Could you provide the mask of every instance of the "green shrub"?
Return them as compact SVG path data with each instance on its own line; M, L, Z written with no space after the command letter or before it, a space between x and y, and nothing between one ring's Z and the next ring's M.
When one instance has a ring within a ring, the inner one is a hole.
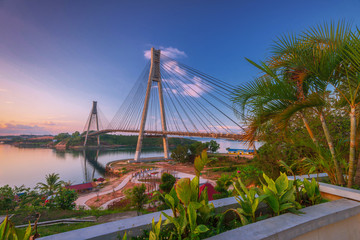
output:
M161 177L161 184L159 186L160 189L166 193L169 193L173 187L176 181L176 178L172 175L168 173L163 173Z
M66 210L70 210L75 208L75 202L78 197L78 195L74 190L70 189L62 188L57 193L53 201L55 207Z
M145 184L140 185L142 186L135 186L131 189L127 190L125 193L127 198L131 200L131 204L139 211L143 209L143 207L148 201L149 200L148 195L144 192L146 192L146 188Z

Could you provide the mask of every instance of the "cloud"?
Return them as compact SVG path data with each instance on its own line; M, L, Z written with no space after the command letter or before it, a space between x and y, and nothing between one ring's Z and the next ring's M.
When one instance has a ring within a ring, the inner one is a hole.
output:
M37 125L33 125L17 124L6 123L0 125L0 135L9 135L32 134L38 135L43 134L51 134L46 129Z
M162 54L168 57L176 59L175 58L187 57L186 56L185 52L173 47L164 47L160 46L159 49L160 49ZM151 59L151 50L145 50L144 53L144 57L147 59Z
M9 101L5 101L6 104L13 104L15 102Z
M192 82L187 82L187 83L173 79L164 79L161 81L167 82L170 87L171 88L165 88L166 91L170 90L175 94L180 94L185 96L196 97L196 98L200 97L211 89L210 87L203 83L203 80L199 77L195 76L192 78ZM177 89L174 89L173 86L177 86Z
M0 87L0 92L7 92L9 90L1 88Z

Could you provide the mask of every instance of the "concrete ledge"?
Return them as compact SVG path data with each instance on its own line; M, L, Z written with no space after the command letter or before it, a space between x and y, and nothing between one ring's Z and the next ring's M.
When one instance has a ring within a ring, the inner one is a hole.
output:
M360 190L358 190L350 188L338 186L330 184L319 182L320 192L321 192L337 196L353 200L358 201L360 201Z
M306 214L297 215L288 213L283 215L271 218L251 224L208 238L210 240L226 239L230 240L234 239L239 240L243 239L246 240L289 240L328 225L347 219L356 215L360 214L360 203L345 199L341 199L336 201L324 203L319 205L308 207L301 210Z
M107 239L118 239L117 237L120 233L121 235L126 231L129 236L136 236L142 234L142 230L151 229L151 224L153 217L157 223L158 222L161 212L164 212L169 215L173 215L171 209L162 211L121 220L111 222L97 225L80 229L66 232L45 237L38 239L45 240L79 240L90 239L94 240ZM238 206L238 205L234 197L233 197L210 201L214 204L214 205L218 213L230 208L234 208Z

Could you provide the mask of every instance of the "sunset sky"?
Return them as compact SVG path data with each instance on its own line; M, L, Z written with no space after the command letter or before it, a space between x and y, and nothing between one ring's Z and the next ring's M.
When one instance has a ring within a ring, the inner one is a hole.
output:
M148 60L148 51L151 47L160 48L179 61L232 84L237 85L250 80L259 72L243 59L246 57L256 61L263 59L269 54L268 50L274 40L283 33L298 32L308 27L326 21L344 19L356 25L360 25L360 2L332 0L324 1L249 1L201 1L137 1L59 0L0 0L0 135L23 134L55 134L61 132L70 132L83 129L93 100L97 100L100 108L110 121L143 69Z

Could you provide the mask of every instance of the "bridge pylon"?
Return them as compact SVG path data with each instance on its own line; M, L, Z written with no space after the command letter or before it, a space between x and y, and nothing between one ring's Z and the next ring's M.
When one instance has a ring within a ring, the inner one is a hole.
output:
M97 101L93 101L92 110L91 110L89 118L88 123L86 134L84 142L84 147L86 147L89 133L90 127L93 121L95 121L96 125L96 130L99 131L99 120L97 106ZM100 145L100 135L97 135L97 142L98 148Z
M151 92L152 83L155 82L157 83L158 89L160 107L161 123L163 135L164 158L167 159L169 158L169 154L168 139L166 134L167 130L165 114L163 92L161 75L160 68L160 59L161 51L151 48L151 63L145 98L143 110L141 119L140 128L137 144L134 160L136 161L140 161L141 151L145 128L150 96Z

